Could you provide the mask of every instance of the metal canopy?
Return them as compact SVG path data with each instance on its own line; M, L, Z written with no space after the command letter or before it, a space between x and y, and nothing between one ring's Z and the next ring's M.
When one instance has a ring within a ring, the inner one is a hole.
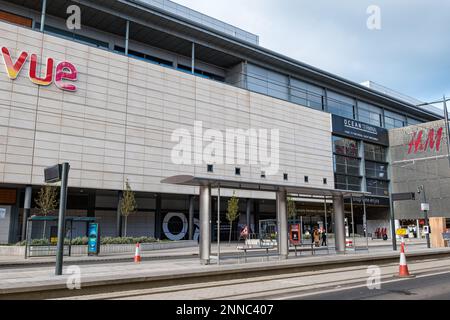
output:
M219 187L223 189L233 189L255 191L272 192L285 191L290 194L318 196L325 196L362 197L371 195L372 193L331 189L318 188L283 184L263 183L244 181L231 180L203 177L198 177L187 175L179 175L177 176L173 176L162 180L161 183L179 185L200 187L209 185L214 188Z

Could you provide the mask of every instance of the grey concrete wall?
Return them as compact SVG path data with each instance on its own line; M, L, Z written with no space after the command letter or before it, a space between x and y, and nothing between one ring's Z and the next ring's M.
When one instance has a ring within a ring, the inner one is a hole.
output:
M447 138L445 128L445 123L443 120L404 128L391 130L390 134L392 173L393 193L416 192L418 186L424 185L428 202L430 203L430 217L446 217L450 218L450 169L448 157L448 151ZM416 201L404 201L395 203L395 214L397 219L419 219L424 218L424 214L420 210L420 204L424 199L416 193ZM434 129L435 135L439 128L444 128L440 142L440 149L435 148L430 148L430 143L425 150L426 143L430 129ZM417 153L414 146L409 154L410 144L415 133L417 138L420 131L423 131L422 144L419 143Z

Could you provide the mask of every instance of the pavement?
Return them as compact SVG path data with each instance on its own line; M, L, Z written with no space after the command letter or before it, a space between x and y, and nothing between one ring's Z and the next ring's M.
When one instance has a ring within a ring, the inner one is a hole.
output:
M304 254L298 257L291 255L288 260L279 260L278 256L274 255L268 257L263 255L248 258L247 264L242 257L232 256L224 257L219 265L215 264L207 266L200 265L198 258L154 260L145 261L140 264L135 264L128 258L129 262L77 264L77 260L65 262L64 275L58 277L54 275L54 265L50 266L3 267L0 273L0 299L8 298L29 299L54 298L95 292L125 290L140 288L158 287L170 284L183 285L183 283L200 283L226 279L238 279L244 276L257 276L267 274L273 275L302 270L318 270L355 265L368 265L385 261L391 263L398 260L399 253L386 246L379 248L375 246L368 251L353 252L343 255L320 253L314 256ZM421 243L414 245L409 245L407 253L409 259L423 259L431 257L450 256L450 248L428 250ZM80 279L81 290L67 290L67 284L75 283ZM230 247L230 251L236 248Z
M199 247L191 247L189 248L184 248L160 250L141 252L143 261L161 260L184 259L194 258L199 256ZM134 254L134 249L132 252L120 254L101 254L98 256L89 257L85 255L74 255L70 257L64 257L64 261L71 264L109 263L125 262L133 260ZM46 266L54 265L55 261L55 257L35 257L26 259L20 256L0 256L0 270L4 268L36 266ZM367 241L365 239L356 239L356 246L357 250L363 250L369 247L371 251L380 250L393 247L390 241L377 240L377 239ZM223 243L220 249L223 256L236 256L240 253L235 248L243 243ZM424 246L426 241L421 239L407 239L406 242L408 246ZM212 247L213 255L217 250L217 244L213 243ZM330 251L333 251L333 240L330 240ZM294 252L293 247L290 252ZM302 253L304 255L309 253Z

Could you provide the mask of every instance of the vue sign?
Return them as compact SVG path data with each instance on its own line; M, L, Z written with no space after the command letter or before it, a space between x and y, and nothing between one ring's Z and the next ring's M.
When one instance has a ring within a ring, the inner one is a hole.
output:
M65 61L59 63L56 67L56 71L54 71L54 59L48 57L44 75L38 75L37 72L38 59L36 54L31 54L30 60L29 77L30 80L37 85L48 86L52 83L54 78L55 84L59 89L72 92L76 91L76 86L71 83L67 83L66 81L77 81L77 71L74 65ZM24 65L27 63L29 55L27 52L22 52L16 61L13 62L9 51L6 47L2 47L1 50L8 77L12 80L16 79L20 73Z

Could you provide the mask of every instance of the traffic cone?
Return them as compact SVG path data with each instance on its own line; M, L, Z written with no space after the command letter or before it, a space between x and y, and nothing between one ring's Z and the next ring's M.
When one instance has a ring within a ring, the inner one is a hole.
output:
M405 247L404 238L402 238L401 248L400 257L399 275L398 276L402 278L412 277L412 276L409 272L409 271L406 260L405 251Z
M135 263L139 263L141 262L140 247L140 243L137 243L136 246L134 261Z

